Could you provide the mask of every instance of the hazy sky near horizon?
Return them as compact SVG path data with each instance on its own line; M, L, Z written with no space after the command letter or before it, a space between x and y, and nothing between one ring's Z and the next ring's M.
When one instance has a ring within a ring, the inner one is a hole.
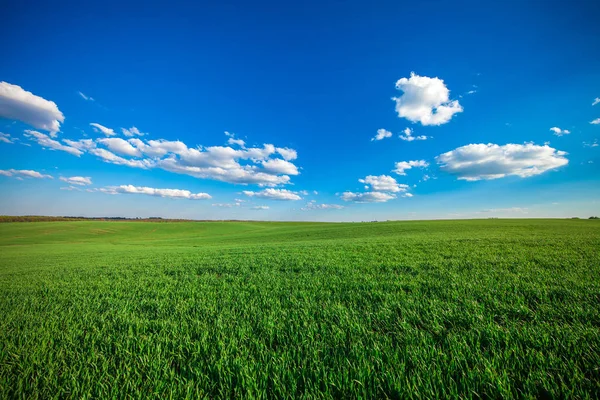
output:
M263 2L123 2L12 2L4 3L0 39L3 51L0 73L0 214L106 216L232 219L352 221L398 219L514 217L586 217L600 214L600 3L596 1L414 2L391 1L366 3L353 1Z

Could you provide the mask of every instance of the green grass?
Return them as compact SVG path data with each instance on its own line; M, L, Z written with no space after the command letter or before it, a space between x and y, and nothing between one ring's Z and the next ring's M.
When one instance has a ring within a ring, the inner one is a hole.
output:
M216 222L212 223L50 222L0 224L0 397L5 398L352 398L600 398L600 222L584 220L482 220L356 224Z

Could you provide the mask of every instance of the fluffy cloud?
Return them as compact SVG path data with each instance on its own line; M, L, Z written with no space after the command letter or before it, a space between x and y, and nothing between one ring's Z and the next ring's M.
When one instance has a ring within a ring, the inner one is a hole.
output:
M16 138L12 138L10 134L8 134L0 132L0 142L8 143L9 144L13 144L15 139Z
M392 171L399 175L406 175L405 171L414 168L425 168L429 166L429 163L424 160L415 160L411 161L406 161L396 162L395 165L395 169Z
M474 181L496 179L512 175L522 177L530 177L568 164L567 158L565 158L566 152L557 150L546 145L541 146L530 143L522 144L508 144L503 146L491 144L472 144L464 146L440 155L436 159L442 170L457 176L459 180Z
M33 94L23 89L19 86L2 81L0 84L0 116L12 120L18 120L39 129L48 131L53 138L60 129L60 124L65 120L64 116L55 103Z
M371 139L371 141L373 141L377 140L377 141L381 140L385 138L388 138L392 136L392 134L391 132L384 129L378 129L377 132L376 136Z
M254 210L268 210L269 208L269 206L259 205L261 206L255 206L250 209Z
M557 127L554 127L550 128L550 131L554 132L554 135L559 136L561 136L566 135L571 133L570 131L565 129L565 130L562 129Z
M600 118L598 118L590 122L590 124L594 124L595 125L600 124Z
M392 199L396 198L396 195L388 193L380 192L372 192L356 193L347 191L349 192L345 192L340 196L342 200L346 201L350 201L360 203L369 203L386 202Z
M94 129L97 132L102 133L107 136L112 136L116 135L116 134L113 129L109 128L106 127L97 123L90 123L90 124Z
M380 192L391 192L395 193L399 192L406 191L409 186L404 184L399 184L394 178L390 176L384 175L376 176L370 175L363 179L359 179L359 182L363 183L368 186L370 186L373 191Z
M262 161L262 165L265 171L269 173L278 174L297 175L299 174L298 169L293 163L280 159L270 159L268 160Z
M141 194L166 198L187 199L196 200L211 199L212 197L206 193L197 193L195 194L187 190L175 189L159 189L147 187L138 187L131 185L122 185L120 186L114 186L98 189L102 192L112 194L118 194L122 193L127 194Z
M245 148L245 141L241 139L236 139L232 137L231 136L228 140L228 144L233 145L237 145L243 148L244 146Z
M290 183L290 176L299 174L299 168L290 161L298 156L295 150L286 148L277 148L271 144L265 144L261 147L237 148L218 146L189 148L186 144L180 141L156 140L142 140L138 138L125 139L119 138L108 138L69 140L63 140L66 145L50 139L45 135L31 130L30 136L42 146L65 151L78 155L85 152L98 157L105 162L137 168L160 168L170 172L189 175L197 178L210 179L231 183L244 184L256 184L260 186L276 186ZM278 158L277 154L284 158Z
M275 148L276 152L282 156L286 161L291 161L296 159L297 158L297 154L296 150L288 148Z
M125 140L120 138L103 138L96 141L106 146L110 150L115 153L128 156L135 157L141 157L141 151Z
M596 97L598 98L595 98L592 104L592 106L594 106L600 103L600 98Z
M121 128L121 130L124 136L129 137L139 136L143 136L146 134L141 132L140 132L138 128L134 126L128 129L124 128Z
M23 177L36 178L38 179L45 178L54 179L51 175L42 174L36 171L32 170L20 170L11 169L7 170L0 170L0 175L11 177L16 177L18 178Z
M344 206L335 204L317 204L315 200L311 200L304 206L306 207L301 208L302 211L315 210L316 210L338 209L337 210L345 208Z
M268 188L259 192L249 191L243 191L242 193L250 197L254 197L267 199L278 200L301 200L302 198L296 193L286 189L278 189Z
M404 129L403 134L399 135L400 140L408 141L421 140L425 140L429 137L422 135L416 136L412 136L413 131L412 129L408 127Z
M92 184L91 178L89 177L75 176L71 177L60 177L60 180L68 183L72 185L78 185L83 186Z
M26 130L24 135L31 140L36 141L40 146L54 150L64 151L68 153L79 157L82 153L82 151L76 148L70 146L66 146L44 134L36 131L30 130Z
M419 122L423 125L439 125L444 124L450 121L454 114L464 111L462 107L457 100L450 101L449 96L449 90L442 79L416 75L413 71L409 78L402 78L396 82L396 88L404 93L401 96L392 98L396 103L396 111L400 118L405 118L412 122Z

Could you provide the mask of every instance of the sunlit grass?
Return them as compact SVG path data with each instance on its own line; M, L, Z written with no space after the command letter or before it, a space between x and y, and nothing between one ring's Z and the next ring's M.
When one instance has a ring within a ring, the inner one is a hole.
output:
M598 398L600 394L600 223L593 221L488 220L352 224L286 223L192 223L52 222L0 224L0 398L123 398L230 398L386 398L510 397Z

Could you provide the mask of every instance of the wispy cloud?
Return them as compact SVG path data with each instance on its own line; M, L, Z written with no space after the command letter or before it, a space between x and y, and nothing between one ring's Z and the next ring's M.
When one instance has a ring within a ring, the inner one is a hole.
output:
M89 177L75 176L71 177L60 177L59 179L72 185L78 185L83 186L92 184L91 178Z
M98 191L110 194L140 194L159 197L168 198L181 199L200 200L211 199L212 197L206 193L193 193L187 190L177 189L160 189L148 187L142 187L130 185L123 185L119 186L113 186L97 189Z
M53 179L52 175L43 174L39 172L32 170L22 170L10 169L8 170L0 170L0 175L11 177L24 177L41 179L44 178Z
M95 101L94 98L91 97L86 95L80 91L78 91L79 96L85 100L88 101Z

